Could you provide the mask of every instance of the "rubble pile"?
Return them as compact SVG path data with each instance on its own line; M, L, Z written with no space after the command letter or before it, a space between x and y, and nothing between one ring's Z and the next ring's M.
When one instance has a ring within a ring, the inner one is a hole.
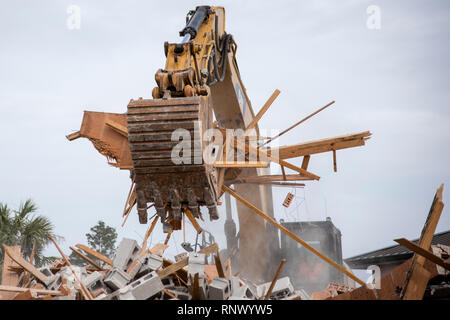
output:
M93 263L83 267L72 265L65 255L63 259L54 261L51 265L34 269L29 266L23 265L14 269L20 273L17 289L11 288L10 292L17 292L10 299L23 300L155 300L264 300L270 289L269 300L302 300L309 299L307 293L302 290L294 290L289 277L284 277L267 283L257 284L247 280L231 274L231 270L227 269L223 270L216 243L197 252L186 252L175 256L175 263L162 257L166 245L159 244L149 250L143 250L135 240L124 238L119 245L114 258L110 260L89 248L81 245L76 246L83 248L92 255L93 253L104 261L102 266ZM208 264L210 255L214 255L215 264ZM7 290L6 286L2 286L2 290ZM22 262L16 258L14 262ZM45 275L37 278L41 274Z

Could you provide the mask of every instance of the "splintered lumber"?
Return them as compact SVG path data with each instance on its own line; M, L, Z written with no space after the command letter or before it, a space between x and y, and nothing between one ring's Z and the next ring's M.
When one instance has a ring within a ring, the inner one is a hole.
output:
M100 271L104 270L94 261L87 256L82 253L76 249L70 246L69 248L77 255L84 260L90 264L96 269L99 271Z
M125 137L128 138L128 132L126 127L110 119L109 119L107 120L106 121L106 125L108 126Z
M43 295L60 296L64 295L61 291L49 290L40 289L24 288L12 286L0 285L0 291L5 292L14 292L16 293L25 292L29 290L38 294Z
M350 272L326 256L320 252L303 240L294 234L286 228L278 223L272 218L259 209L236 193L230 188L224 185L223 189L238 200L248 207L254 211L268 222L279 229L287 235L299 243L314 254L332 266L352 279L361 285L365 287L365 283Z
M405 284L401 293L402 300L418 300L422 299L428 282L430 278L430 272L425 269L424 266L426 259L425 257L417 254L414 254L412 262L405 281ZM429 213L421 234L418 244L419 247L425 250L429 249L439 220L444 206L442 201L443 183L438 189L433 200Z
M446 269L446 270L450 270L450 263L439 257L429 251L424 249L413 242L410 241L404 238L399 238L401 239L395 239L394 241L407 248L417 254Z
M238 141L238 139L234 138L235 146L238 149L251 153L264 159L266 159L272 162L278 163L280 165L288 168L306 176L314 180L318 180L321 178L320 177L305 170L289 163L283 160L279 157L276 157L272 156L264 151L260 149L253 148L253 147L241 142L242 141Z
M244 135L247 136L250 130L254 128L257 124L258 122L269 108L278 96L280 94L280 90L276 89L271 96L266 102L258 113L252 120L251 122L246 129Z
M203 230L193 215L190 210L185 207L184 210L185 214L189 220L196 230L199 235Z
M111 266L112 266L112 260L109 258L86 246L81 244L77 244L76 247L91 255L101 261Z
M280 159L286 159L326 152L341 150L342 149L356 147L365 145L365 141L370 138L371 134L370 131L346 135L303 143L271 149L267 152L277 154Z
M171 274L176 272L184 267L188 265L189 261L188 257L171 264L167 267L161 270L157 271L158 276L162 279L162 278L166 277ZM199 253L202 253L206 255L209 255L213 253L218 251L218 247L217 243L215 243L211 245L200 250L199 249Z
M30 273L36 278L40 281L47 285L49 284L50 280L50 279L26 260L19 254L4 244L3 245L4 249L7 255L15 262L24 268L26 271Z
M63 259L71 271L74 276L75 279L78 283L80 287L80 290L83 296L86 300L93 300L93 297L89 291L81 281L78 277L70 262L69 258L65 255L57 244L56 242L49 232L46 233L48 237L53 243Z
M270 139L263 144L264 145L270 142L286 133L299 125L313 116L335 103L335 101L331 101L331 102L309 115L290 127L283 131L279 134Z
M282 259L274 277L268 290L264 299L265 300L269 300L271 294L274 287L276 283L282 268L286 261L286 259Z

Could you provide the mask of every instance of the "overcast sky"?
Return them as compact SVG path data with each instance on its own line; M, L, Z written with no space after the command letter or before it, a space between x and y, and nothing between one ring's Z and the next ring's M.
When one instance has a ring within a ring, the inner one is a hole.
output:
M331 153L313 156L310 162L310 171L322 177L319 182L308 182L305 189L297 189L294 203L286 211L281 204L290 188L273 188L276 219L315 221L329 217L342 232L343 256L347 257L394 244L392 239L402 237L413 239L419 237L436 189L444 182L444 203L450 203L449 57L450 3L446 1L317 1L147 1L51 0L39 1L2 1L0 12L0 147L0 200L15 208L24 200L31 197L40 207L39 213L48 216L54 223L57 233L65 238L62 248L85 242L85 233L100 219L119 230L119 239L125 236L141 240L147 226L139 224L135 210L124 228L120 227L123 207L130 183L127 172L110 167L88 140L67 141L65 135L79 129L84 110L123 113L130 98L151 97L155 71L165 65L163 41L177 42L188 11L200 4L223 5L226 9L226 30L233 35L238 45L237 59L243 80L256 113L277 87L282 93L259 124L261 128L282 130L334 99L335 104L280 139L283 145L369 130L374 134L365 147L337 151L338 172L334 174ZM81 29L67 29L67 9L72 3L81 9ZM381 11L380 29L369 29L367 7L375 4ZM225 246L222 220L203 225L215 233L220 245ZM170 254L181 253L182 232L176 232L170 242ZM445 208L436 231L450 230L450 214ZM160 226L152 238L153 244L164 239ZM54 248L48 248L48 254L58 255ZM195 241L194 233L190 231L188 241Z

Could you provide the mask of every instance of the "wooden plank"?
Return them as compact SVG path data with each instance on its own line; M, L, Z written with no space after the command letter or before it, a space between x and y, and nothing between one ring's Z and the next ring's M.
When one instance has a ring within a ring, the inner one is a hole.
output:
M214 257L216 267L218 274L219 277L224 278L226 277L224 272L221 260L219 254L215 254Z
M104 270L98 264L87 256L82 253L76 249L70 246L69 248L77 255L84 260L93 266L96 270L100 271Z
M266 168L269 166L269 162L257 161L239 161L231 162L215 161L214 163L213 161L213 166L217 168Z
M146 250L147 246L147 243L148 239L153 231L159 219L159 217L160 216L156 215L145 235L141 247L141 252Z
M72 141L81 137L81 135L80 131L78 131L71 134L67 135L66 134L66 138L70 141Z
M302 169L307 170L309 163L310 159L310 155L306 155L303 157L302 164Z
M173 228L171 228L167 234L166 238L164 242L164 245L168 245L169 240L173 232Z
M189 259L185 258L177 262L171 264L167 267L161 270L157 271L156 271L159 277L162 278L167 277L167 276L176 272L184 267L188 265ZM213 253L218 251L218 247L217 243L215 243L211 245L200 250L199 249L199 253L203 253L207 255L209 255Z
M263 144L264 145L270 142L286 133L296 127L302 123L328 107L335 103L335 101L331 101L331 102L304 118L290 127L286 129L279 134L270 139Z
M292 145L279 147L268 151L269 155L271 153L278 154L279 159L286 159L332 151L333 149L338 150L356 147L365 145L365 141L370 138L371 134L369 130L364 132L340 136L318 140Z
M274 287L276 283L282 268L286 261L286 259L282 259L274 277L268 290L265 296L264 300L269 300L271 294Z
M27 271L40 281L47 285L49 284L50 280L50 279L26 260L19 254L13 250L12 249L12 248L7 246L3 244L4 249L7 255L15 262L21 266Z
M109 258L86 246L81 244L77 244L76 247L82 250L88 254L89 254L103 262L111 266L112 266L112 260Z
M272 162L278 163L278 164L288 168L306 176L314 180L318 180L321 178L320 177L305 170L289 163L283 160L278 157L274 157L268 154L260 149L256 149L246 144L239 141L235 138L234 137L235 147L237 148L256 155L264 159L266 159Z
M350 272L326 256L320 252L303 240L294 234L286 228L278 223L272 218L259 209L236 193L233 190L226 186L223 186L223 189L238 200L251 209L257 213L257 214L276 227L293 239L298 242L314 254L335 268L363 286L365 286L365 282L364 282L355 276Z
M45 295L58 296L62 296L63 294L62 292L58 291L51 290L37 289L24 288L12 286L0 285L0 291L5 292L13 292L17 293L21 292L25 292L29 290L38 294Z
M411 300L422 299L428 282L430 273L423 268L426 258L415 253L402 290L401 294L402 300ZM438 189L435 195L418 243L418 246L425 250L429 249L439 220L444 206L442 201L443 183Z
M332 151L333 155L333 164L334 172L337 172L337 165L336 154L336 150L333 149Z
M23 270L23 268L15 262L9 255L5 254L4 256L2 273L1 284L7 286L16 286L19 281L20 274L11 269L19 268ZM21 246L11 246L11 250L15 252L19 255L21 254ZM5 299L10 299L16 294L12 293L6 293L2 295Z
M184 211L187 217L196 230L199 235L203 230L191 212L187 207L184 207Z
M266 102L258 113L252 120L246 129L243 136L247 136L250 131L251 130L256 126L258 122L269 108L278 96L280 94L280 90L276 89L270 97Z
M128 131L126 127L114 121L109 119L110 120L106 120L106 125L113 129L113 130L117 132L123 136L127 138L128 138Z
M421 256L446 269L446 270L450 270L450 263L439 257L429 251L424 249L413 242L410 241L404 238L400 238L398 239L394 239L394 241L407 248L417 254Z

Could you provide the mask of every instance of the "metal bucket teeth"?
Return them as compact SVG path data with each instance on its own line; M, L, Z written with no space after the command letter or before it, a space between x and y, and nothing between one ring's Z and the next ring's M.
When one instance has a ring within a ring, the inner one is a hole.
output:
M186 205L195 217L199 217L199 206L215 207L217 202L216 181L217 173L214 167L205 163L202 158L203 148L202 133L212 125L212 108L209 104L209 98L204 96L163 99L148 99L130 100L127 111L127 129L137 193L138 210L141 223L147 223L147 203L154 203L157 213L163 222L167 219L167 210L170 209L174 220L181 220L181 208ZM218 218L216 209L209 209L211 217ZM181 146L181 142L186 143Z

